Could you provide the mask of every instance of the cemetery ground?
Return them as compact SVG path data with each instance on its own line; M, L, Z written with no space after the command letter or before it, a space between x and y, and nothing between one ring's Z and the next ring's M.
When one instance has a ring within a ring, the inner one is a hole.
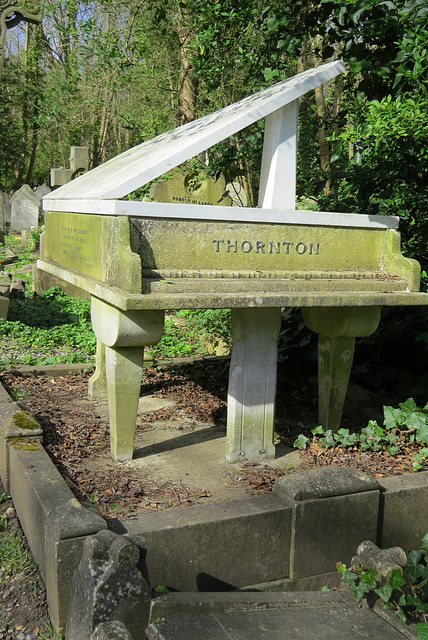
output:
M87 380L91 372L90 365L71 375L65 375L54 363L87 362L87 310L82 302L75 303L54 295L51 300L64 330L52 327L45 330L51 339L44 342L32 333L26 346L12 335L2 337L2 362L0 380L13 399L23 403L43 426L45 448L77 496L94 504L105 518L112 519L126 513L176 508L270 491L276 478L283 474L327 464L354 466L376 477L415 472L415 457L425 444L415 438L415 428L392 429L396 443L383 441L378 431L364 432L370 419L383 423L382 405L397 406L413 396L422 408L426 402L425 345L423 334L426 319L421 310L406 310L407 320L392 310L387 314L377 336L359 344L342 426L351 433L366 434L365 442L346 442L345 436L328 447L320 441L324 435L312 436L311 429L317 426L316 389L316 342L293 311L285 312L280 349L276 426L277 458L268 464L225 464L221 443L225 434L228 357L200 358L208 351L194 336L186 342L186 318L172 324L172 335L178 325L185 329L165 341L165 350L175 343L181 345L175 355L197 355L184 362L151 361L146 365L141 388L142 402L137 426L135 460L119 464L110 458L107 409L105 404L90 402L87 397ZM0 576L0 640L52 637L43 591L21 533L12 505L0 487L0 524L3 542L10 535L21 564L11 563ZM11 305L22 310L26 302L33 312L33 326L37 312L37 298L28 297ZM23 247L24 261L30 264L37 256L27 244L13 243L16 252ZM84 336L82 343L71 338L71 324L79 334L79 322ZM297 450L293 445L301 435L308 439L305 449ZM31 291L30 270L24 270L27 281L27 296ZM173 455L179 467L173 472L170 463ZM35 375L34 365L45 370L44 375ZM423 456L418 464L423 470L428 468ZM21 366L26 362L31 366L25 370ZM61 345L61 335L68 337ZM395 453L391 445L400 447ZM14 271L26 266L21 263Z

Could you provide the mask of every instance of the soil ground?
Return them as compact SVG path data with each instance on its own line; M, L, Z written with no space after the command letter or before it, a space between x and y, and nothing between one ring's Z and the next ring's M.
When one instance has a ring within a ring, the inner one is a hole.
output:
M146 366L143 377L133 461L115 463L110 456L107 404L103 402L91 402L87 396L88 373L80 372L70 376L45 376L25 375L20 371L1 373L0 381L12 397L24 403L43 427L45 448L77 497L94 503L105 518L115 518L139 511L152 511L241 497L270 491L276 477L325 464L354 466L377 477L413 472L411 466L416 450L409 449L394 458L385 452L361 452L339 448L322 450L315 443L303 453L293 449L292 444L300 433L310 434L310 429L317 425L316 378L292 379L279 366L276 426L276 458L260 465L243 460L233 465L225 462L226 406L228 374L228 361L224 359L195 361L187 366ZM20 581L19 576L11 581L0 581L0 640L31 640L46 631L47 612L42 586L33 579ZM351 384L342 426L355 430L365 427L369 418L381 418L381 403L376 395ZM19 531L19 525L9 500L0 504L0 515L8 510L7 527Z

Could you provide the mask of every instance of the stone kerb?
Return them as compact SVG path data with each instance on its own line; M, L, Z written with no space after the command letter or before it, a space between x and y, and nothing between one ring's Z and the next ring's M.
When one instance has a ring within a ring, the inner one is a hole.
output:
M374 478L353 468L335 467L324 467L307 472L284 476L276 481L273 494L284 497L293 507L290 573L290 579L296 579L333 572L338 561L349 563L359 544L365 540L377 541L380 486Z

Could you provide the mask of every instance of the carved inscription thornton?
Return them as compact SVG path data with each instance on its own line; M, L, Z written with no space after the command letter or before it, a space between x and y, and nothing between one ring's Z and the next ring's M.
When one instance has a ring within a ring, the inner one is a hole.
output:
M298 241L299 242L285 241L274 241L264 242L260 240L251 241L249 240L244 240L240 242L237 240L212 239L216 253L224 252L231 253L237 253L241 252L245 254L253 252L263 254L289 254L294 251L299 255L307 254L312 255L318 255L320 247L318 243Z

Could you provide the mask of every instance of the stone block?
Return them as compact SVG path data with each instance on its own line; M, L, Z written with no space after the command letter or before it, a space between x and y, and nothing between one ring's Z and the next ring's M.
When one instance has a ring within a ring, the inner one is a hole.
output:
M338 561L348 564L359 544L365 540L376 540L378 522L379 486L375 479L355 469L326 467L304 473L285 476L276 481L274 490L275 494L283 496L293 506L293 515L290 568L290 579L296 579L334 571Z
M224 591L255 583L282 578L288 575L291 526L291 508L282 501L271 495L266 495L174 510L123 519L120 523L120 529L131 534L140 534L145 538L147 546L147 566L151 583L155 587L161 584L180 591Z
M4 488L6 492L10 492L10 443L23 438L28 444L37 441L41 441L43 432L41 426L23 408L20 404L12 401L1 385L0 408L0 477Z
M143 631L147 626L149 618L150 600L150 586L139 569L139 565L144 562L145 550L124 537L109 531L101 531L96 535L88 537L85 542L81 561L74 577L67 627L67 640L89 640L96 627L101 623L116 621L122 622L135 640L139 640Z
M40 444L36 442L27 447L18 442L10 445L10 492L22 527L46 585L50 616L55 628L59 631L65 627L69 603L71 578L80 560L85 537L106 528L106 523L92 506L83 505L76 499Z
M418 549L422 538L428 531L428 472L419 472L419 473L380 479L379 483L383 490L380 496L380 520L378 544L382 548L397 546L407 549Z
M91 636L91 640L131 640L132 637L126 627L122 622L116 621L111 621L98 624Z

